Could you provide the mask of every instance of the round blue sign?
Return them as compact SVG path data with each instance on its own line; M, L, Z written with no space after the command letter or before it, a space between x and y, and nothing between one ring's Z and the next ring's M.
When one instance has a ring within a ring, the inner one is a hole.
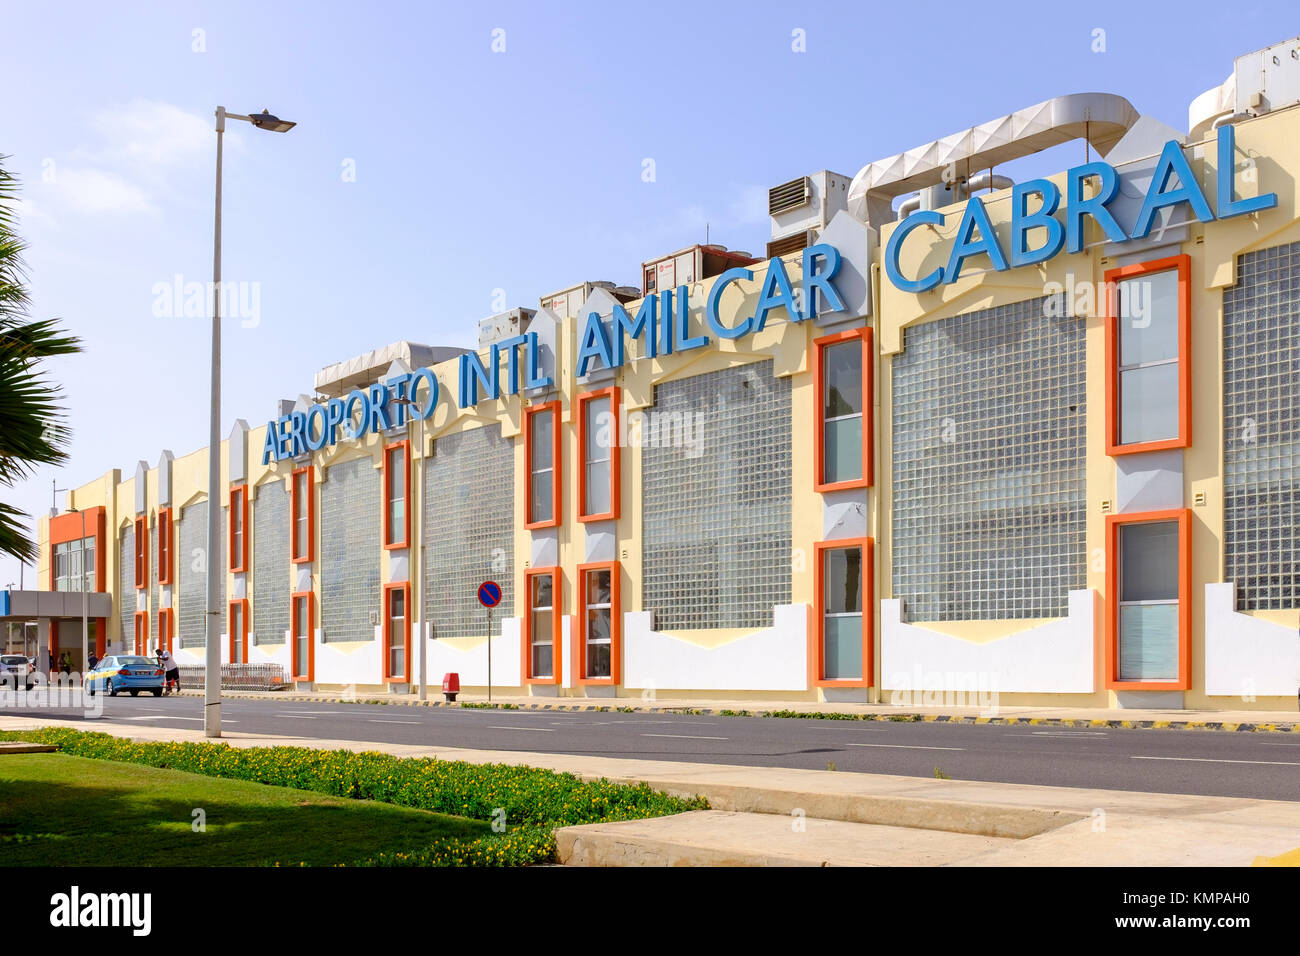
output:
M491 608L495 607L500 603L502 596L502 590L499 584L490 580L482 583L478 590L477 596L479 601L484 607Z

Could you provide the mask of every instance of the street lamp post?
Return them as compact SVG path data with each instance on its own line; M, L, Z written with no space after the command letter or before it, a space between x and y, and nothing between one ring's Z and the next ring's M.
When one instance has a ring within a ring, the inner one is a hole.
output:
M416 512L416 523L411 550L412 605L419 609L420 626L419 631L418 700L427 701L427 673L426 660L427 652L426 623L422 601L422 560L417 560L417 555L422 558L422 532L425 501L424 486L425 449L424 416L414 414L417 405L413 398L397 398L393 403L406 407L413 417L419 420L419 459L420 465L417 481L419 507ZM408 436L410 427L410 418L408 417Z
M227 118L246 121L261 129L277 132L286 132L297 124L281 120L264 110L261 114L244 115L227 112L223 106L218 106L215 112L217 141L215 193L213 288L214 303L211 334L211 370L209 440L207 556L207 604L205 626L204 732L207 737L221 737L221 701L219 628L220 610L217 606L220 587L220 575L225 571L218 565L220 512L217 492L220 482L221 276L222 204L222 163L225 122Z

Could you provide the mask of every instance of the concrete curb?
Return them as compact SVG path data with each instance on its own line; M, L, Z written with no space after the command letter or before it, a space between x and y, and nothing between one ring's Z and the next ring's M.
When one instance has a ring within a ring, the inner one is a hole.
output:
M223 699L280 700L330 705L349 704L441 708L669 714L697 716L732 716L783 719L809 719L976 724L1007 726L1035 726L1092 729L1155 729L1233 732L1265 732L1300 733L1300 721L1242 722L1190 719L1185 720L1056 718L1048 717L974 717L969 715L920 713L916 712L862 713L714 708L695 708L688 705L648 706L614 706L594 704L450 702L446 701L375 697L326 697L224 692ZM182 691L180 696L203 697L198 691Z

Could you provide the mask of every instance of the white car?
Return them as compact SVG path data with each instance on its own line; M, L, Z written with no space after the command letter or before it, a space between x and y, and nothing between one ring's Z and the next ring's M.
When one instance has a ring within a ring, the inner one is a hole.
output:
M21 681L25 689L29 691L32 687L32 674L34 669L27 657L20 655L0 655L0 685L17 687Z

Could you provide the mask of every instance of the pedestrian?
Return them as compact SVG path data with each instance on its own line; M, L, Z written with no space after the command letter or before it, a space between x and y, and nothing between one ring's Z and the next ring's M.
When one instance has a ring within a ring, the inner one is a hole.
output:
M99 659L93 649L88 652L87 672L93 671L97 665Z
M165 680L165 685L166 689L173 693L179 693L180 687L180 676L179 667L169 651L163 650L162 657L164 662Z
M70 675L72 665L70 655L68 652L64 652L61 656L61 670L64 675Z

